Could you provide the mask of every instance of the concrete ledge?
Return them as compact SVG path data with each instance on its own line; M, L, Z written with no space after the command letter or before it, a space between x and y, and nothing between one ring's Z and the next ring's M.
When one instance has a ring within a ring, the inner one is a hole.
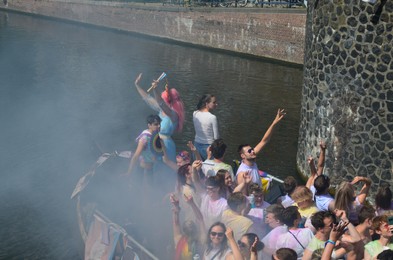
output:
M131 32L194 45L234 52L246 55L261 57L297 64L303 64L305 31L306 13L304 8L244 8L196 7L190 8L173 5L130 3L82 0L10 0L7 9L27 13L62 19Z

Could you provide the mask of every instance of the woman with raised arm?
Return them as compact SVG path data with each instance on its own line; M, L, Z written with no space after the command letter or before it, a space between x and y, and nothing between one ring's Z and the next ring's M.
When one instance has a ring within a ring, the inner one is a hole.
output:
M160 81L155 80L152 84L152 88L154 93L154 98L149 95L146 91L142 89L139 85L142 76L141 72L135 80L135 85L139 93L145 102L154 110L158 112L161 119L160 137L164 142L165 147L167 156L170 161L176 162L176 147L174 142L171 136L176 132L181 132L183 127L184 121L184 106L182 101L178 92L175 88L168 88L168 85L165 86L165 89L160 96L156 88L159 82Z
M352 182L345 181L340 184L336 191L335 197L334 204L335 209L344 210L350 222L357 226L358 223L358 215L360 210L365 202L368 195L371 184L371 180L369 178L361 176L356 176ZM354 185L361 182L364 183L359 193L357 195L356 193Z
M226 234L226 227L223 223L219 222L214 222L210 227L207 234L206 243L203 259L208 260L214 259L215 260L234 260L233 255L230 248L228 244L228 240Z

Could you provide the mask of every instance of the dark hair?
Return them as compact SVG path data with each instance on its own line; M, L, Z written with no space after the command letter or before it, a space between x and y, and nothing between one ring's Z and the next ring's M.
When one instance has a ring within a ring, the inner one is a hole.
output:
M177 178L178 182L180 185L184 185L186 182L186 174L190 173L189 172L189 166L191 166L191 164L189 163L187 163L185 164L180 167L179 168L177 172Z
M378 260L392 260L393 258L393 250L389 249L387 250L385 250L378 254L377 257Z
M200 110L206 107L206 103L209 103L213 97L215 97L214 95L208 94L204 94L200 99L197 105L197 110Z
M266 214L271 213L274 215L274 218L280 220L279 217L281 215L284 208L282 205L278 204L273 204L269 206L266 209Z
M388 184L384 184L379 187L376 195L375 196L375 203L377 208L380 208L385 210L389 210L391 207L392 197L392 193Z
M258 193L263 193L263 189L256 183L250 183L248 187L248 194L252 194L253 192Z
M215 226L220 226L223 230L224 234L220 247L218 257L219 258L221 257L224 252L225 254L226 249L228 248L228 244L226 234L225 236L226 229L226 225L221 222L215 222L215 223L211 225L209 229L207 234L206 245L206 253L209 253L213 248L211 243L210 234L212 230Z
M227 200L227 203L230 209L236 212L239 212L239 208L247 203L247 199L243 194L242 192L235 192L231 194L230 195Z
M375 216L375 209L370 205L363 205L363 206L359 212L358 217L359 224L364 222L367 219L373 219Z
M157 123L161 123L162 120L161 119L158 115L149 115L146 119L147 123L150 124Z
M288 176L284 179L283 188L285 193L289 195L294 191L297 186L297 182L295 178L292 176Z
M220 138L215 140L214 140L212 144L210 146L210 150L212 153L213 157L218 159L223 157L225 153L227 146L224 142L222 138Z
M221 186L220 190L220 194L223 198L227 199L228 195L228 192L230 195L233 191L232 187L226 186L225 183L225 177L226 173L229 173L229 171L225 169L222 169L218 170L215 176L218 181L219 181Z
M238 147L237 152L241 155L243 152L243 148L247 146L251 146L248 144L240 144Z
M290 227L294 227L294 223L296 219L298 219L299 214L300 214L297 207L295 206L290 206L284 209L279 217L281 222L288 226L290 229Z
M316 190L316 195L320 195L328 189L330 185L330 180L328 176L324 175L319 175L314 181L314 186Z
M311 223L317 231L325 227L324 220L326 218L331 218L333 219L333 223L336 223L336 219L335 215L328 211L320 211L315 213L314 213L311 218Z
M297 260L298 257L297 252L290 248L280 248L275 252L275 256L280 260ZM274 257L271 258L274 260Z
M221 189L222 184L220 180L220 177L213 176L209 176L206 180L205 182L205 186L207 186L220 187Z
M255 238L259 239L258 240L256 246L257 251L259 251L263 249L264 247L264 243L260 241L258 236L254 233L247 233L242 236L242 237L246 237L249 245L251 247L254 242L255 242Z

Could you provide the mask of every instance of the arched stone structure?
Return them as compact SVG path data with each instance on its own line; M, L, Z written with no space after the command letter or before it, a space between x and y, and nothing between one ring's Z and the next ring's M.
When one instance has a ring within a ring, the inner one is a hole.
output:
M319 140L324 139L327 143L327 151L325 171L332 179L332 184L337 184L344 180L351 180L355 175L368 176L374 181L372 188L374 192L381 182L392 182L393 146L393 1L389 0L385 3L380 0L373 4L359 0L315 0L309 1L306 30L306 39L300 132L298 146L297 163L299 172L305 176L310 173L306 159L309 155L317 157L319 150ZM378 10L382 11L378 18Z

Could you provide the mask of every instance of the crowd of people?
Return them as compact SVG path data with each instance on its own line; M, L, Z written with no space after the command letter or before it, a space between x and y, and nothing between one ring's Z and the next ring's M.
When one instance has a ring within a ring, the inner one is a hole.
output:
M172 207L173 235L174 242L173 255L174 260L187 259L203 259L207 260L232 259L240 260L249 259L278 259L282 260L303 259L393 259L393 245L391 241L393 228L393 214L392 193L388 185L379 187L373 206L366 200L370 189L371 180L363 176L357 176L351 181L343 181L335 190L335 196L331 195L330 179L324 172L326 144L321 141L319 156L316 165L312 157L308 158L310 176L305 185L299 185L294 176L287 176L281 186L285 194L269 204L264 199L269 190L265 182L269 182L268 176L258 168L256 161L257 156L265 147L273 135L275 129L286 113L284 109L278 109L274 119L259 143L254 145L246 144L239 145L238 152L241 160L238 168L234 171L231 165L225 163L225 154L227 146L219 135L219 129L216 116L211 113L217 106L217 100L214 95L206 94L201 97L193 114L195 134L194 142L189 141L187 145L191 151L177 151L171 136L175 132L181 132L184 121L184 107L178 92L167 84L161 95L156 91L160 81L152 81L153 98L139 86L141 73L134 83L142 98L159 114L147 117L147 128L137 138L137 148L133 155L129 165L128 174L142 170L146 182L151 181L155 164L163 163L178 175L173 193L169 196Z

